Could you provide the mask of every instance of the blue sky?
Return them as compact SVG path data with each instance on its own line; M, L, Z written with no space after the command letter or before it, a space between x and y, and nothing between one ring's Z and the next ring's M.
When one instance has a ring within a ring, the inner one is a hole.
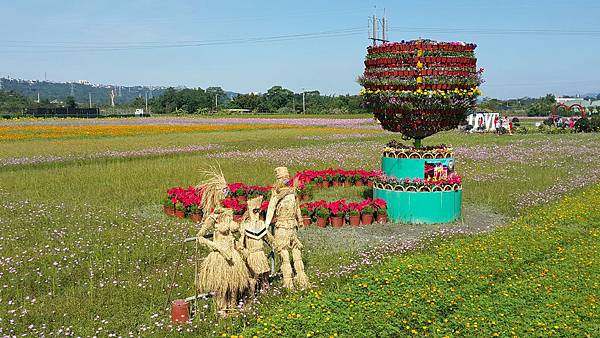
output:
M553 1L313 1L96 1L0 1L0 75L28 79L43 79L45 71L50 81L88 80L93 83L128 85L164 85L196 87L218 86L236 92L263 92L273 85L281 85L296 91L316 89L328 94L358 93L356 78L363 72L363 61L367 45L367 17L375 13L381 15L385 9L390 28L389 35L392 40L423 38L476 42L479 67L485 68L484 96L501 97L539 96L546 93L567 94L600 92L600 3L591 0ZM318 38L286 38L281 41L260 41L247 39L312 33L334 32ZM237 39L238 43L226 42ZM542 31L534 34L530 30Z

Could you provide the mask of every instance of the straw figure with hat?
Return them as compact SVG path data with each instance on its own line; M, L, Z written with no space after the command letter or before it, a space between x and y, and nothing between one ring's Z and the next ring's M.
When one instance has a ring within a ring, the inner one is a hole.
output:
M273 237L268 230L264 221L260 220L259 215L261 211L260 207L263 200L263 196L259 196L248 201L248 218L241 223L240 228L240 238L237 244L237 248L245 259L250 273L250 290L252 294L259 289L268 286L268 279L270 268L268 260L264 250L264 243L265 241L272 246L274 241Z
M274 246L275 250L281 258L281 270L283 277L283 286L289 289L294 289L293 272L290 262L290 250L296 274L295 279L296 285L303 289L310 286L308 278L304 270L301 251L303 246L297 235L297 230L302 221L298 200L295 193L295 187L289 187L290 179L287 167L277 167L275 170L277 180L273 186L266 217L265 223L270 224L273 217L276 217L274 240ZM298 182L294 182L296 186Z
M197 275L196 284L197 290L201 292L214 292L216 309L220 314L225 316L230 312L235 311L239 298L249 289L249 273L245 263L234 245L235 240L233 233L239 230L239 225L233 219L233 210L220 206L227 192L227 184L221 171L212 170L206 172L208 178L199 185L202 195L201 206L205 216L200 230L197 235L197 243L208 247L211 251L201 264ZM211 230L213 230L212 240L204 237Z

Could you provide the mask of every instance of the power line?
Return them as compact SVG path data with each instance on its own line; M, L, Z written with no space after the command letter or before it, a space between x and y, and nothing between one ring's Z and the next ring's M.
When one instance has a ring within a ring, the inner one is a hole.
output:
M600 36L600 30L572 30L550 29L513 29L491 28L454 28L432 27L390 27L390 30L407 32L428 33L468 33L479 34L502 35L544 35L548 36L559 35L575 35L579 36L583 35L590 36Z

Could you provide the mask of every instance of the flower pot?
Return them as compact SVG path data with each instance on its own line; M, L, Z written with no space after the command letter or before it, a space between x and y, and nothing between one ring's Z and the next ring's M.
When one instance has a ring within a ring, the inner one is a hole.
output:
M312 222L312 221L311 217L307 216L303 216L303 225L305 226L309 226Z
M351 182L349 181L345 181L344 184L345 187L350 187L351 186Z
M382 224L387 223L387 214L378 214L377 217L377 222Z
M359 215L355 215L357 216L349 216L349 224L352 226L359 226L361 222L361 216Z
M316 222L317 226L321 228L325 228L327 223L327 220L325 218L321 217L317 217L316 220Z
M190 217L192 221L196 223L200 223L201 222L201 218L202 218L200 213L194 213L190 214Z
M362 180L359 180L355 182L355 186L359 187L364 186L364 184Z
M169 216L173 216L175 215L175 211L173 207L165 206L163 206L163 210L165 214Z
M330 220L332 227L337 228L341 228L343 225L343 221L344 221L343 217L330 217Z
M242 215L233 215L233 220L238 223L241 223L242 219Z
M330 182L328 181L323 181L323 188L328 188L330 186Z
M371 214L362 214L361 219L361 223L364 225L368 225L372 224L373 220L373 215Z
M368 181L368 188L373 188L373 181Z
M185 218L185 211L181 210L175 210L175 215L176 217L181 219Z

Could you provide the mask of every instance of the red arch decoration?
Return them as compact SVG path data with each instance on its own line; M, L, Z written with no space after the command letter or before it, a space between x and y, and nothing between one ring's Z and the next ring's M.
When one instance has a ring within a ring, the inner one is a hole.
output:
M554 106L550 117L554 120L559 116L555 113L557 112L558 108L563 107L568 112L573 111L574 107L578 108L578 111L582 118L586 118L585 108L581 105L579 104L575 104L568 106L566 104L560 103Z

